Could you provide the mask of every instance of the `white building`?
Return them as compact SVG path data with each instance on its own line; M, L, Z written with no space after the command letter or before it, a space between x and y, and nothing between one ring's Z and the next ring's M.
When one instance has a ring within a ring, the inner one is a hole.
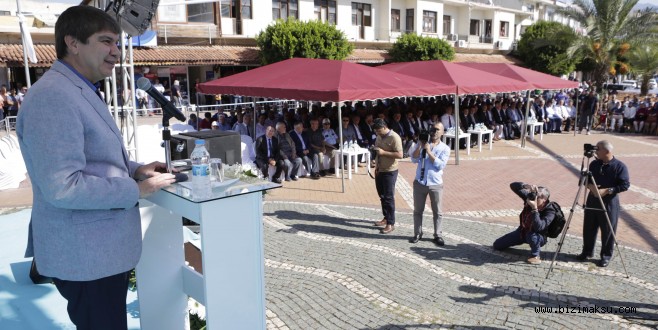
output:
M185 76L187 81L203 81L258 65L258 52L253 38L277 19L295 18L304 21L317 19L334 24L355 44L355 50L348 60L363 63L382 63L388 60L386 49L404 33L414 33L444 39L454 43L457 53L457 61L473 61L474 54L483 54L481 61L511 61L502 56L511 50L527 27L540 20L551 20L573 25L570 21L556 14L556 8L568 5L561 0L331 0L223 0L205 3L179 4L184 0L160 0L157 14L151 24L157 35L157 47L146 52L136 47L135 65L149 68L150 73L157 72L160 77L172 80ZM79 4L80 0L19 0L38 53L39 63L29 65L34 81L54 62L54 24L59 13L70 6ZM21 40L15 0L0 0L0 71L0 83L24 81ZM90 3L103 9L108 0L95 0Z

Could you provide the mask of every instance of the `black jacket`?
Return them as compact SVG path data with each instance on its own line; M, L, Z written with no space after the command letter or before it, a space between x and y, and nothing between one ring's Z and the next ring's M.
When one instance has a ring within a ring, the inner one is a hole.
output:
M530 220L529 228L534 232L541 234L546 240L546 230L555 217L556 212L555 209L555 205L549 200L545 207L537 212L532 212L529 220ZM523 225L524 218L523 215L530 211L529 206L527 206L525 202L530 192L530 185L520 182L514 182L510 184L511 190L519 196L524 202L524 208L519 216L520 222L520 226L523 232L524 223Z
M272 144L270 152L270 157L267 157L267 140L266 135L263 135L257 138L255 147L256 157L257 160L266 161L270 158L274 159L274 160L279 161L281 158L278 140L275 135L272 138Z

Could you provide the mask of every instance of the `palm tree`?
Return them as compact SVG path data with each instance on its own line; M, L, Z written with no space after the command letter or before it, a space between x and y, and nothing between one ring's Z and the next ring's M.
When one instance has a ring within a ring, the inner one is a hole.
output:
M648 92L648 84L649 80L658 70L658 43L653 45L643 45L638 47L631 52L629 56L629 60L633 71L642 77L641 84L641 95L646 95Z
M618 64L618 58L635 45L657 39L658 35L655 28L658 23L658 15L654 9L647 9L640 11L634 11L633 8L639 0L574 0L571 7L565 8L559 11L563 15L569 17L578 22L585 32L569 48L568 53L573 56L578 55L594 64L593 78L599 91L609 74L616 75L616 65L621 71L628 70L627 66Z

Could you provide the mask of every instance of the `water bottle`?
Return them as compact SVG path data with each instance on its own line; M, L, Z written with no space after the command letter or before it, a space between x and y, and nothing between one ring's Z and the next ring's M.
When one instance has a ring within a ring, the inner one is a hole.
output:
M212 189L210 179L210 157L209 152L205 149L205 140L195 140L195 148L191 154L192 170L192 196L196 199L209 198L212 194Z

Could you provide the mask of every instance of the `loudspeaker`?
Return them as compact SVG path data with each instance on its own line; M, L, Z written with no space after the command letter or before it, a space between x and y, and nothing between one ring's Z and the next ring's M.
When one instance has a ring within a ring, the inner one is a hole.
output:
M209 131L191 132L187 132L172 136L171 141L171 160L189 159L192 152L195 146L195 140L202 139L206 142L205 146L212 158L221 158L223 163L230 165L237 163L241 164L242 158L240 133L229 131L207 130Z

